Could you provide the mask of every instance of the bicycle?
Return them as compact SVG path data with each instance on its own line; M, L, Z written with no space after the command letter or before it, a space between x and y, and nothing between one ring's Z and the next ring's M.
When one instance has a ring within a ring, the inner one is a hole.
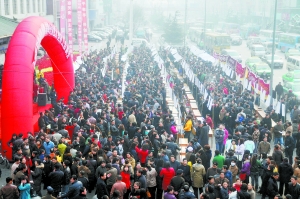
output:
M2 166L3 164L5 168L10 169L11 167L10 163L9 162L6 157L6 154L7 150L4 150L3 153L4 153L3 156L1 152L0 155L0 163Z

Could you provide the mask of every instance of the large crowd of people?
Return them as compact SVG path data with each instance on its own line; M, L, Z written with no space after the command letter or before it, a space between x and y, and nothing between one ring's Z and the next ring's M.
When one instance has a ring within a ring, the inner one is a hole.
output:
M214 101L212 110L207 109L207 101L201 94L194 92L205 121L195 121L192 111L187 111L185 104L181 103L183 129L178 128L166 99L166 90L159 65L154 61L150 48L144 45L136 47L128 58L128 65L124 95L121 103L117 102L121 95L122 70L126 63L112 59L107 64L116 74L113 79L108 75L102 76L101 70L103 58L110 54L110 49L92 52L87 57L85 63L76 73L76 87L65 104L63 99L51 98L52 108L41 114L38 122L40 131L35 133L28 132L25 137L22 132L13 135L8 145L12 147L14 163L11 168L11 176L6 179L7 185L0 188L0 198L19 198L26 199L36 195L45 198L67 198L72 199L87 198L87 192L94 193L98 199L192 199L196 198L207 199L232 199L236 198L255 199L257 194L261 194L263 198L281 198L284 194L286 198L298 199L300 192L300 157L293 157L293 152L298 146L298 115L293 115L295 121L284 124L278 119L276 126L272 127L273 109L261 120L253 109L255 99L252 93L244 91L241 84L225 77L220 68L197 58L187 51L183 56L208 90ZM183 74L180 64L176 63L168 50L160 49L159 54L163 60L168 71L175 69ZM174 91L180 102L184 102L183 83L174 75ZM184 131L184 136L189 140L186 149L181 149L177 144L180 130ZM208 141L211 130L214 134L215 146L210 146ZM179 150L186 150L186 156L180 159ZM272 136L275 141L273 151L271 148ZM47 190L47 196L42 196L42 189ZM292 114L300 114L296 106ZM216 148L213 157L212 148ZM188 82L192 89L197 90ZM279 189L276 181L280 182ZM179 48L179 52L186 51ZM285 135L283 140L283 130Z

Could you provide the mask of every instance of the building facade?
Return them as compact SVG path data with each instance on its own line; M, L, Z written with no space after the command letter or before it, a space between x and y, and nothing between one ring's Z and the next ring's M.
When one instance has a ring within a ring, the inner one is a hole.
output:
M20 21L25 18L29 16L45 16L46 14L46 0L0 0L0 15L4 16L8 18L15 19L18 21Z

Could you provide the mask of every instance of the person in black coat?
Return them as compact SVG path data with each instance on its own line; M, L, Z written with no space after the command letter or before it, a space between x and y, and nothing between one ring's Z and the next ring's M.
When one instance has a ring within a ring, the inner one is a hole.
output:
M63 171L60 170L59 167L60 169L59 165L56 164L54 167L54 171L49 174L50 184L50 186L54 189L53 196L56 197L57 197L58 194L61 190L61 186L63 182L64 175Z
M275 174L274 172L270 178L269 177L267 188L267 196L268 194L269 198L274 198L277 194L278 196L279 192L277 182L278 177L279 179L279 175L276 171Z
M190 171L190 167L187 163L187 159L185 158L184 157L182 165L178 166L180 167L178 168L183 170L183 177L185 180L185 182L189 183L191 186L191 178Z
M290 181L292 175L293 177L293 169L291 165L291 164L288 163L288 158L284 158L282 163L278 166L278 172L280 176L280 185L279 192L281 196L283 193L283 187L285 186L285 196L288 192L288 184Z
M107 186L104 181L106 180L106 173L102 173L102 171L99 175L99 178L97 180L96 191L97 197L98 199L105 195L109 196L110 193L108 193Z
M293 162L293 153L295 145L295 143L290 131L287 131L286 133L284 145L285 147L285 154L288 159L289 159L289 162L292 166Z
M248 184L244 183L241 185L241 189L238 193L237 191L237 198L242 199L251 199L251 195L247 192L247 185Z
M300 184L297 183L297 178L296 176L292 176L291 179L291 181L288 186L288 192L292 197L294 199L298 199L300 194Z
M71 184L69 187L69 191L66 193L62 194L62 196L57 198L67 198L72 199L79 195L80 194L80 190L82 186L83 187L82 183L79 181L77 181L77 176L75 175L74 174L70 180Z
M44 157L44 162L43 160L44 168L43 177L42 177L44 185L44 189L46 189L49 185L50 187L50 181L49 174L53 171L52 168L52 163L50 159L50 156L48 155Z
M35 159L34 165L35 163L35 167L34 171L31 171L31 173L33 181L33 188L36 193L38 196L42 197L41 191L42 175L42 170L44 166L43 163L41 166L41 162L38 158L36 161Z

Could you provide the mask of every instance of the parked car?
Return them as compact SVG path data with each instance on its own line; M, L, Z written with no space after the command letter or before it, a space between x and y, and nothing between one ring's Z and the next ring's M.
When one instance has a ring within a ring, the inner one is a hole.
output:
M293 82L295 81L300 82L300 70L294 70L293 72L289 72L283 75L282 76L283 82Z
M256 75L261 76L264 74L265 75L266 75L268 79L270 78L271 74L271 69L268 64L267 64L263 62L259 62L261 63L256 63L251 66L251 68L249 65L250 70L252 70Z
M223 49L221 52L222 55L225 55L230 56L234 59L240 63L242 63L242 58L240 54L235 50L229 49Z
M242 44L242 38L238 35L230 35L231 41L231 45L238 45L238 46Z
M265 55L266 53L264 47L262 45L258 45L254 44L256 45L252 45L251 49L250 47L251 52L251 56L258 56L260 57Z
M101 31L94 31L90 33L93 34L102 38L106 38L110 35L106 33Z
M286 67L288 71L296 70L300 70L300 56L290 56L287 58L287 62Z
M290 49L285 53L285 57L286 59L290 56L300 56L300 50L296 49Z
M254 45L261 44L262 44L262 42L260 38L259 37L255 37L251 36L252 37L248 37L247 42L247 47L250 48Z
M132 41L132 45L136 47L140 47L138 46L143 45L149 46L149 42L147 40L139 38L133 38Z
M245 61L245 65L249 67L252 67L253 65L261 62L261 59L258 57L251 57L249 58Z
M88 41L97 42L98 42L102 41L102 38L96 35L92 34L88 34Z
M282 58L276 55L274 55L274 68L278 68L282 69L284 64L284 62ZM266 55L261 57L262 61L266 62L271 68L272 60L272 55Z

